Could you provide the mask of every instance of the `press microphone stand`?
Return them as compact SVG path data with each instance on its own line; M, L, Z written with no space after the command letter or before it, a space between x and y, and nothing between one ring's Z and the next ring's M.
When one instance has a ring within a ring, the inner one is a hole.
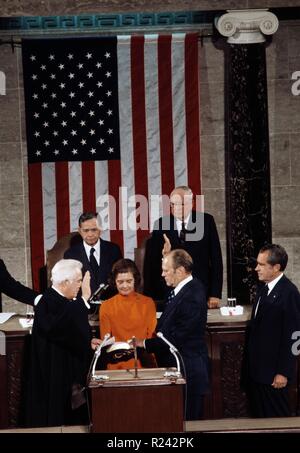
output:
M92 379L97 380L107 380L110 378L106 375L101 375L97 374L96 376L95 371L96 365L101 354L101 351L104 346L106 346L111 343L111 338L110 334L106 334L101 344L96 348L95 353L93 358L92 373Z
M134 335L132 338L132 345L134 349L134 367L135 373L134 377L137 378L138 378L138 364L137 353L136 338Z
M90 297L89 296L88 303L96 304L100 302L99 301L100 297L105 290L109 287L109 284L106 284L102 283Z
M165 338L162 332L157 332L157 337L158 337L164 341L169 347L169 349L172 354L175 358L176 362L176 366L177 370L175 371L166 371L164 375L166 377L173 377L177 378L181 377L180 361L179 360L178 354L179 354L177 349L170 341Z

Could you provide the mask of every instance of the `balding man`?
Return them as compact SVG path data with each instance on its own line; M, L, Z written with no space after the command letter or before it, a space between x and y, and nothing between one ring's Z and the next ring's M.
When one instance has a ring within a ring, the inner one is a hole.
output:
M161 266L162 252L170 251L172 249L184 249L190 254L194 262L193 271L193 275L199 279L203 283L209 308L216 308L220 305L220 301L222 293L223 273L222 255L219 238L215 222L213 216L207 213L203 213L193 210L193 194L190 188L186 186L179 186L174 189L170 196L170 203L171 215L160 218L155 222L151 238L147 242L144 266L144 293L149 296L157 300L161 300L165 298L166 294L166 286L161 276Z

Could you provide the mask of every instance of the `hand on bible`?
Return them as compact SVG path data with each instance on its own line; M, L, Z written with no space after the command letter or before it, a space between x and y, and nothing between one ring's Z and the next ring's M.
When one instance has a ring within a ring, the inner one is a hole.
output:
M144 340L139 339L135 339L135 343L136 347L144 348ZM133 345L133 339L131 339L127 341L131 348L135 347Z
M92 338L91 343L91 347L93 350L97 350L96 349L102 342L102 340L97 338Z

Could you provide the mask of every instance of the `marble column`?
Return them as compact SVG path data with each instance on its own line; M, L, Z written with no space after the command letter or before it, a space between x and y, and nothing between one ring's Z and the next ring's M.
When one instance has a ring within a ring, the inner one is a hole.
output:
M217 19L216 26L219 32L227 38L225 65L226 83L225 93L226 149L226 207L228 296L237 297L238 303L243 304L252 303L255 296L257 280L254 270L255 259L261 246L272 239L271 225L270 174L267 90L265 48L265 36L275 33L278 27L278 21L275 15L265 10L244 10L240 11L230 11Z

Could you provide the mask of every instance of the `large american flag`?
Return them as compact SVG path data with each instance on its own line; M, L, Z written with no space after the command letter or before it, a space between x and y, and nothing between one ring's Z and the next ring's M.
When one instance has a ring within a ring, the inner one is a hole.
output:
M198 35L186 34L46 39L27 39L22 42L28 158L31 253L34 288L39 287L39 270L45 263L46 250L51 249L58 238L77 229L79 215L84 211L97 210L101 213L105 229L101 237L119 243L126 257L134 258L134 250L148 233L155 220L163 211L157 200L161 194L168 194L177 185L189 185L196 195L200 193L200 152ZM149 209L145 203L151 199ZM147 220L145 224L145 208L147 212Z

